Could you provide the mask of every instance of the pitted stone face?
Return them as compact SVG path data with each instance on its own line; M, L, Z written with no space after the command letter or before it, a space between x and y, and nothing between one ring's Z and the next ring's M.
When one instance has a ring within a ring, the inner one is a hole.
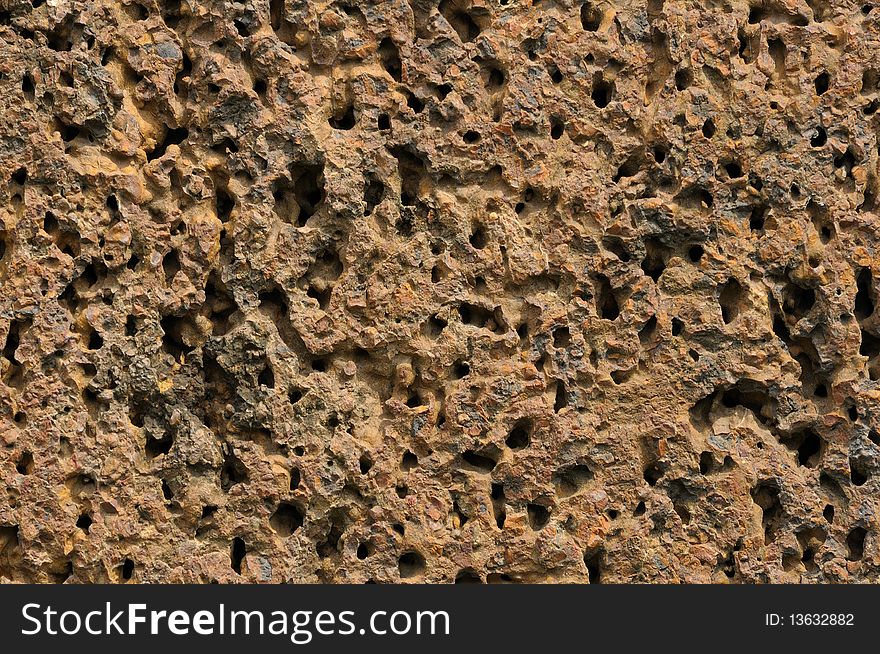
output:
M638 0L241 0L8 2L0 15L0 536L0 582L877 582L880 478L880 320L877 313L880 5L873 2Z

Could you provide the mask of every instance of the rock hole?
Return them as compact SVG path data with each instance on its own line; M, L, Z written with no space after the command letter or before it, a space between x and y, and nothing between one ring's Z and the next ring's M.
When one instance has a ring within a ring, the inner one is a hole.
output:
M439 11L450 25L455 31L463 43L467 43L472 41L478 37L481 32L480 26L475 21L471 14L463 9L461 0L441 0L438 7Z
M648 276L655 282L657 282L665 269L669 258L671 254L669 248L664 247L660 242L652 238L645 240L646 255L642 262L641 267L644 273Z
M693 74L691 70L686 67L675 72L675 86L678 91L683 91L690 87L693 83Z
M529 525L533 531L538 531L544 528L549 521L550 517L550 512L547 506L536 503L527 503L527 513Z
M705 189L697 186L691 186L678 193L675 197L675 202L684 208L706 212L713 206L714 200L712 194Z
M383 199L385 191L385 187L383 183L372 176L368 176L365 180L364 191L364 201L365 205L364 216L372 214L376 207Z
M497 460L493 459L488 456L481 455L472 450L467 450L461 454L463 462L480 472L485 473L491 472L497 464Z
M353 129L356 123L356 119L353 106L348 104L340 114L332 116L329 120L330 126L337 130L347 131Z
M309 286L306 293L308 297L316 300L320 309L326 310L330 302L332 289L320 289L314 286Z
M568 395L565 384L562 380L557 380L554 385L555 387L554 398L554 412L557 413L568 406Z
M733 179L737 179L743 177L744 173L739 163L735 162L730 162L726 164L725 163L724 168L729 178Z
M783 290L783 304L782 308L785 313L799 320L805 316L812 308L816 301L816 297L815 290L810 288L804 288L796 284L791 283L786 285Z
M673 504L673 509L679 517L683 525L688 525L691 521L691 513L689 507L694 501L696 497L688 488L681 479L676 479L669 482L667 493Z
M497 67L491 67L488 69L486 86L491 90L498 89L504 86L506 79L506 75L504 71Z
M873 285L872 271L868 268L862 268L859 272L857 278L857 291L855 299L855 315L858 320L865 320L873 315L875 307L875 298L876 292Z
M145 453L148 460L150 460L169 453L174 443L174 438L170 431L164 431L161 437L157 438L151 436L147 436L145 447Z
M613 82L606 81L603 77L601 73L596 73L593 78L591 97L596 107L601 109L607 107L611 101L613 96L614 88Z
M587 466L582 464L578 464L565 467L558 470L552 475L552 482L556 489L557 494L561 497L568 497L577 493L594 477L592 470Z
M421 113L424 109L425 105L424 101L415 94L411 92L404 88L404 93L407 97L407 105L413 112L417 114Z
M643 472L643 477L649 486L655 486L664 473L664 472L658 462L653 462L646 466Z
M428 337L437 338L448 325L448 322L435 314L428 319L426 325Z
M714 459L711 452L706 451L701 453L699 460L699 465L700 473L705 476L713 471L714 465Z
M400 82L402 77L402 65L397 46L389 37L384 37L380 43L378 52L383 67L396 82Z
M851 176L853 168L857 161L856 157L850 145L843 154L834 158L834 165L836 168L844 170L846 176Z
M284 0L270 0L269 7L270 24L277 37L284 43L291 46L296 51L295 43L296 29L287 21L285 13L285 4Z
M594 278L597 286L595 295L597 310L601 317L608 320L614 320L619 316L620 312L616 297L607 277L603 275L598 275Z
M104 341L100 334L96 330L92 329L89 332L88 342L87 345L87 349L92 351L100 349L103 345Z
M510 431L508 436L505 441L506 445L511 449L516 450L523 449L529 446L533 429L533 424L531 420L527 419L520 419L514 425Z
M88 535L90 527L93 523L92 518L88 514L84 513L78 517L76 523L76 527L80 529Z
M729 324L737 317L744 308L745 293L741 284L734 278L730 278L722 287L719 296L719 302L724 323Z
M656 316L651 316L640 329L638 334L640 343L644 347L650 345L653 341L657 328L657 320Z
M26 73L22 79L21 88L26 100L29 101L33 101L35 98L35 89L34 82L33 78L30 73Z
M247 552L245 541L240 537L235 537L232 542L230 555L231 557L231 566L234 572L240 575L243 562Z
M768 39L768 51L771 58L774 63L775 70L774 77L777 82L781 82L785 80L786 74L786 60L788 51L784 42L778 38Z
M631 256L624 245L623 241L615 237L606 237L602 239L602 244L605 249L612 253L621 261L625 263L631 261Z
M484 227L479 224L475 226L469 239L470 244L476 249L484 249L488 243L488 237Z
M409 471L418 467L418 457L414 453L410 451L406 451L403 455L401 460L400 465L401 470L405 471Z
M258 385L273 389L275 386L275 378L274 373L270 364L266 362L266 364L258 375Z
M861 339L859 353L870 358L873 358L880 355L880 339L874 336L862 328L861 333Z
M505 496L503 484L499 483L492 483L490 489L490 498L492 502L494 516L496 525L499 529L503 529L506 521Z
M702 128L702 132L705 138L709 139L713 137L716 131L716 128L713 120L710 118L705 121Z
M420 197L420 187L426 172L426 166L423 159L410 151L401 147L394 147L391 154L398 160L398 175L400 182L400 201L403 206L415 206Z
M591 585L602 584L602 571L604 563L604 550L600 548L596 550L585 552L583 559L588 572L588 580Z
M665 161L666 155L665 149L661 146L655 145L651 150L653 158L657 164L661 164Z
M867 532L863 527L854 527L848 534L846 539L847 555L847 559L851 561L858 561L862 559L864 554L864 544Z
M478 573L470 568L459 571L457 574L454 581L455 584L479 584L483 583Z
M829 86L830 78L828 72L823 72L816 77L814 82L816 95L819 96L823 95L828 90Z
M244 464L238 457L231 453L225 453L224 460L220 473L220 482L221 488L224 492L228 492L235 484L246 482L248 478L247 469Z
M303 228L309 219L317 212L324 199L323 165L305 165L291 165L290 170L290 181L283 179L276 180L272 187L273 197L275 201L275 213L283 220Z
M494 311L490 311L484 307L469 303L462 303L458 308L458 312L462 323L490 330L498 334L504 334L507 328L506 322L503 317L500 307Z
M868 471L862 460L856 458L850 457L849 462L850 474L850 478L854 486L862 486L868 481Z
M22 475L29 475L33 473L34 469L34 459L32 453L25 451L19 458L15 466L18 473Z
M400 577L404 579L417 577L423 575L426 570L426 561L423 555L417 551L413 550L401 554L398 561L398 566Z
M571 343L571 339L570 332L568 327L562 326L553 330L553 344L555 349L563 349L569 347Z
M171 145L180 145L188 136L190 131L186 128L168 128L161 142L157 143L154 148L147 153L147 160L152 161L161 157L166 153L167 148Z
M835 509L833 505L827 504L823 510L823 517L829 524L833 523L835 514Z
M847 414L850 421L855 422L859 419L859 415L857 407L855 405L851 405L847 407Z
M751 492L752 499L762 510L762 526L764 530L765 538L765 544L772 542L774 536L781 518L782 510L782 506L780 500L780 491L778 485L773 481L766 481L758 484Z
M289 537L301 527L304 521L304 514L300 508L292 503L281 502L270 518L270 526L278 535L284 538Z
M13 368L20 368L22 364L16 359L22 335L29 329L32 323L31 319L26 318L24 319L13 319L10 324L5 343L2 352L2 356L9 361Z
M617 169L612 179L613 183L618 183L621 179L633 177L637 175L643 163L643 156L640 151L629 156Z
M212 326L211 332L213 336L224 336L231 328L230 321L231 316L239 309L232 294L223 283L217 274L211 274L205 286L205 300L204 305L209 311L208 317Z
M167 316L160 320L160 326L163 332L163 348L168 353L177 361L194 350L194 347L188 343L193 330L186 317Z
M765 225L766 216L770 208L763 206L754 207L750 215L749 222L749 226L752 231L761 231L764 229Z
M684 322L677 318L673 318L671 322L671 332L673 336L677 336L681 334L684 328Z
M783 444L790 449L797 452L797 461L799 465L810 468L814 468L818 466L825 448L824 440L820 437L811 429L807 429L783 439Z
M468 144L473 144L478 143L481 139L481 135L477 132L473 130L467 130L462 136L463 141Z
M163 259L162 264L166 282L166 284L170 285L173 279L181 269L181 265L179 256L176 250L171 250Z
M582 4L580 10L580 17L582 28L586 31L594 32L598 30L601 24L602 18L602 11L596 7L593 2L588 1Z

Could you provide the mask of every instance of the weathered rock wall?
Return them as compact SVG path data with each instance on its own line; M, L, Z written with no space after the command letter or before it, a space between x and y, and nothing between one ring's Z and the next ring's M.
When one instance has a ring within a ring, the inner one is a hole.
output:
M572 0L266 0L222 1L3 0L0 4L0 475L0 580L46 582L306 582L489 581L570 582L837 582L878 580L877 502L880 461L880 320L877 313L880 8L873 0L652 0L576 2Z

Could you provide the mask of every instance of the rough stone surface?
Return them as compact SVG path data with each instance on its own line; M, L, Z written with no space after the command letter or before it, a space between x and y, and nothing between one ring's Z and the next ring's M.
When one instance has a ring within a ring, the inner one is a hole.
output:
M1 0L0 5L0 480L0 580L39 582L861 582L878 580L877 498L880 479L880 324L877 299L880 8L874 0L595 0L241 0Z

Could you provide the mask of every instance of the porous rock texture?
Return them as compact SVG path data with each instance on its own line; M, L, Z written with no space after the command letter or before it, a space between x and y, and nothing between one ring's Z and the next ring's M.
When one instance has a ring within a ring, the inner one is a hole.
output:
M0 346L0 580L28 582L865 582L878 580L877 498L880 479L880 323L877 296L880 9L873 0L277 0L1 0L0 5Z

